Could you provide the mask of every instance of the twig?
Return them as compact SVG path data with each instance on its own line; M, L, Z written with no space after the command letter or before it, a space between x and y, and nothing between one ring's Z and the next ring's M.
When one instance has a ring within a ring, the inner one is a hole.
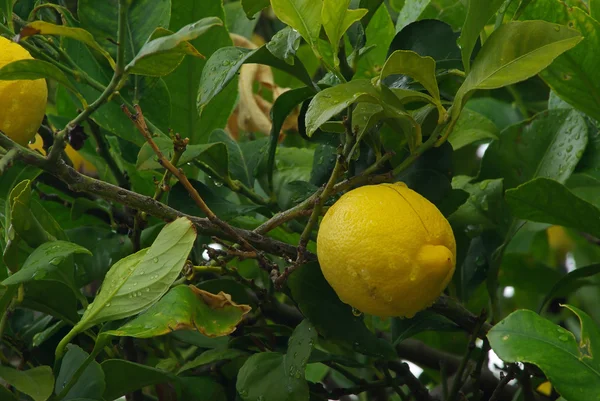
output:
M408 401L408 398L404 392L396 382L393 377L392 377L388 368L384 367L382 370L386 378L390 384L391 386L398 395L402 401Z
M111 154L103 134L101 133L100 128L92 119L88 119L88 123L90 127L90 131L96 142L96 150L101 157L103 158L112 174L120 187L127 189L131 188L130 182L118 166L115 160Z
M488 342L487 338L483 340L483 344L481 350L481 354L478 360L475 368L471 376L475 381L473 387L473 401L479 401L483 392L480 389L481 385L483 365L487 359L487 357L490 347L489 340Z
M390 368L394 370L396 374L403 378L406 384L417 401L435 401L427 389L420 380L413 375L409 367L406 363L402 363L394 361L390 361L389 364Z
M468 310L454 299L445 295L441 295L434 303L431 308L434 311L448 318L465 330L472 333L479 323L479 317ZM478 336L483 339L487 333L492 327L489 323L483 322L481 325Z
M182 170L174 166L164 155L153 139L150 131L147 125L141 109L139 105L135 105L136 114L134 116L127 107L123 104L122 109L125 113L133 122L157 156L159 163L171 173L182 184L196 204L209 220L242 245L247 250L256 252L258 256L259 265L268 271L272 270L270 266L270 262L258 251L241 235L227 223L220 219L208 206L197 191L190 182Z
M492 394L489 400L490 401L499 401L501 398L502 391L507 384L515 377L515 373L513 369L511 369L505 376L501 371L501 379L496 388Z
M15 149L10 149L0 160L0 175L1 175L11 166L12 166L13 161L17 158L19 152Z
M119 0L118 29L117 59L113 76L110 82L99 97L91 104L86 108L62 130L57 133L55 137L54 144L50 150L47 157L49 161L56 162L64 148L67 134L78 125L85 121L92 114L108 101L111 96L118 90L125 76L125 46L127 29L126 25L127 21L127 13L129 8L130 2L126 0Z
M448 401L456 401L459 394L459 390L463 384L463 379L464 373L472 352L475 347L475 342L478 337L480 331L482 326L485 321L486 317L485 311L482 311L474 328L471 334L467 348L467 350L460 364L456 374L449 394Z

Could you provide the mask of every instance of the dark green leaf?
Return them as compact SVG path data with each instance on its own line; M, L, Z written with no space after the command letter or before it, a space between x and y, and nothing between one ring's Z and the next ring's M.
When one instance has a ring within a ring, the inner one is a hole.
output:
M295 56L293 64L289 64L273 55L265 45L260 48L253 50L237 47L223 47L216 51L208 60L201 76L197 107L200 114L202 114L205 108L214 97L219 94L236 75L243 64L248 63L255 63L268 65L286 72L299 79L308 86L313 86L311 78L308 74L301 61Z
M600 72L597 68L597 50L600 45L600 22L590 16L579 7L565 7L560 1L552 0L545 2L532 2L526 9L521 18L534 19L542 19L568 26L580 32L585 39L576 47L556 59L554 63L540 75L559 96L559 97L595 119L600 121Z
M162 76L167 75L174 71L182 61L185 55L193 55L197 57L202 55L188 42L197 38L215 26L222 26L222 21L215 17L208 17L196 22L185 26L175 33L153 39L145 43L144 45L126 67L125 71L134 74L153 76Z
M183 377L178 379L182 386L182 398L191 401L228 401L225 390L222 385L212 378L204 376L205 377Z
M285 27L285 28L277 32L273 37L266 45L267 49L276 57L291 65L295 63L296 52L300 45L301 37L298 32L290 27Z
M216 130L210 135L209 142L212 143L223 143L226 145L228 153L228 162L229 172L232 178L240 181L252 189L254 180L254 170L251 165L256 165L257 160L247 160L241 148L239 143L235 140L223 130Z
M361 23L363 28L367 28L376 11L377 11L383 2L383 0L360 0L359 8L367 9L368 13L361 19Z
M290 338L286 355L273 352L255 354L248 359L240 370L238 375L236 387L239 394L245 401L305 401L309 399L309 391L307 383L304 377L306 365L311 353L314 342L317 338L317 333L308 320L304 320L296 328Z
M500 132L495 124L483 115L469 109L465 107L459 118L448 139L455 151L474 142L482 140L490 140L497 139Z
M599 345L589 342L578 345L573 334L528 310L518 310L493 327L488 336L492 348L500 358L507 362L527 362L537 365L544 373L559 393L570 400L591 400L600 393L600 367L597 359L592 357L592 351Z
M172 376L166 372L152 367L124 360L114 359L109 359L101 363L101 367L104 373L106 385L104 392L104 399L109 400L115 400L120 397L147 386L158 384L171 380Z
M235 359L236 358L247 355L246 352L236 349L212 349L204 352L194 359L188 362L180 368L177 374L181 374L182 372L219 361Z
M248 18L252 18L259 12L270 5L270 0L241 0L241 4Z
M475 183L468 183L469 177L458 176L453 179L453 188L458 189L462 189L468 192L470 196L466 203L461 206L449 217L449 221L454 225L465 227L472 225L480 227L483 229L493 229L497 227L503 227L507 224L506 216L506 208L502 197L503 193L503 179L487 180Z
M208 137L213 130L225 127L228 119L236 104L238 94L237 85L231 85L208 105L201 116L198 114L197 99L200 79L207 60L195 57L186 57L175 71L164 79L171 93L176 95L171 100L172 118L171 128L185 137L190 138L190 144L199 144L206 143ZM202 0L202 4L196 1L184 0L171 0L171 20L169 28L174 31L207 17L217 17L224 22L225 18L222 0ZM231 40L225 27L215 27L201 37L190 42L199 52L208 58L217 50L225 46L231 46Z
M52 373L52 369L48 366L40 366L24 371L5 366L0 366L0 377L17 390L29 396L35 401L46 401L52 394L54 383L54 377Z
M222 293L215 295L192 286L181 285L172 289L160 300L136 318L115 330L104 332L108 335L119 336L126 336L138 338L149 338L164 335L177 330L198 330L203 334L210 337L226 336L235 331L237 325L251 309L248 305L239 305L233 302L228 294Z
M137 0L130 3L126 15L127 43L125 49L125 63L131 61L140 50L157 27L168 28L171 9L170 1L158 0ZM118 0L110 0L99 2L92 0L79 0L78 5L78 14L82 28L87 29L100 43L116 59L117 49L116 41L117 37L119 7Z
M582 39L581 35L575 30L555 24L543 21L528 21L524 22L513 22L503 25L492 34L485 43L474 62L471 70L455 97L453 111L453 118L457 118L465 101L471 92L478 89L494 89L522 81L535 75L551 64L553 60L561 54L577 45Z
M62 399L75 401L81 398L88 398L91 400L102 400L102 395L105 389L105 380L104 373L100 365L93 358L72 387ZM55 394L60 394L63 388L68 384L82 364L91 356L76 345L69 344L67 347L67 352L61 362L60 369L55 385Z
M392 338L394 345L399 343L408 338L425 331L434 331L438 332L449 331L455 331L459 329L458 326L448 319L436 313L426 310L419 312L413 317L409 319L393 318L392 323Z
M92 254L86 249L73 243L62 241L45 242L37 248L33 252L24 263L20 270L1 283L4 285L13 285L18 284L32 280L39 280L44 278L47 274L59 269L62 262L68 257L74 254ZM74 284L73 277L66 284Z
M519 123L525 118L515 106L497 99L489 97L478 97L468 101L463 111L470 110L474 111L484 116L495 124L499 131L503 131L510 126Z
M420 16L429 4L431 0L415 0L411 1L405 1L404 6L401 10L399 14L398 18L396 22L396 32L398 32L408 25L418 20Z
M470 66L471 54L479 38L480 33L492 16L494 16L505 0L476 1L470 0L466 19L461 31L461 35L458 40L459 47L461 48L462 60L467 75L470 70Z
M505 188L512 188L537 177L547 177L563 183L568 179L583 155L588 140L587 136L588 132L586 123L578 112L566 109L558 109L540 113L533 118L520 124L511 126L502 132L498 141L494 141L487 150L483 159L481 168L480 179L504 178Z
M350 306L341 302L336 294L326 281L317 263L311 263L301 267L290 276L288 283L294 300L298 305L303 314L308 318L322 336L326 338L346 345L361 353L382 358L395 358L395 352L390 343L376 337L365 325L362 318L354 315Z
M600 272L600 264L595 264L593 265L577 268L561 278L550 290L545 297L538 310L538 314L543 312L546 305L555 297L559 295L564 296L565 295L565 290L571 288L579 281L586 278L594 276Z
M556 181L545 178L538 178L505 192L506 201L512 210L513 215L517 218L575 228L600 238L600 210L591 204L575 195L565 186Z
M273 175L275 164L275 156L281 129L287 117L300 103L309 98L315 93L312 87L303 87L301 88L293 89L284 93L276 99L271 110L272 127L270 134L270 139L267 164L267 174L270 189L273 189Z
M72 325L76 324L80 317L78 310L78 303L72 288L59 281L39 280L41 281L32 281L24 284L25 297L21 305L22 307L38 311L55 317ZM19 288L15 286L10 288Z

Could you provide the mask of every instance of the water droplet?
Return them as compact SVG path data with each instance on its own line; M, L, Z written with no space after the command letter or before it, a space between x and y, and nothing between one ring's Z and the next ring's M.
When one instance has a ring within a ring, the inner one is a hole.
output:
M62 258L56 257L57 258L53 258L49 263L55 266L57 266L62 262Z
M584 152L581 150L577 152L576 155L577 158L581 158L582 157Z
M560 27L559 25L555 25L554 28L555 31L558 32L560 31Z
M109 302L105 304L105 307L110 307L111 303Z
M567 341L568 340L568 336L566 335L561 335L560 337L559 335L559 340L563 341Z
M484 266L486 263L486 261L485 257L481 256L477 256L475 260L475 264L480 267Z
M485 190L487 188L488 184L488 182L486 181L484 181L480 183L479 187L481 190Z
M502 340L505 341L509 339L509 335L506 335L502 337Z
M571 145L569 145L566 149L567 152L571 152L573 150L573 146Z
M138 283L137 282L133 282L132 284L133 286L137 286Z
M300 379L301 375L301 374L298 370L294 376L296 379Z
M571 78L573 77L569 74L565 74L567 73L563 74L562 79L566 81L573 79Z
M158 263L159 259L158 257L154 257L153 260L154 263Z
M137 296L141 296L142 294L141 290L140 292L139 290L136 294Z
M355 308L352 308L352 313L353 315L358 317L362 315L362 312Z

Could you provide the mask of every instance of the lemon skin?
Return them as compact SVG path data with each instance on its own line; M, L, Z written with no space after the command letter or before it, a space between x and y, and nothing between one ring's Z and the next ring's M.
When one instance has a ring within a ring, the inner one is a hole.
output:
M96 167L92 163L87 160L78 152L74 148L67 144L65 152L71 161L74 169L80 172L84 173L88 175L95 175L97 171ZM43 140L39 134L34 136L34 140L28 145L31 149L39 151L41 154L45 155L46 153L43 148Z
M35 135L42 122L45 113L48 93L46 83L44 79L32 80L0 81L0 130L13 140L21 145L25 146ZM22 46L0 36L0 68L15 61L33 58Z
M317 254L323 274L341 300L361 312L383 317L395 316L408 317L431 305L443 291L451 279L455 269L456 257L456 242L449 223L437 208L426 199L402 183L362 186L345 194L328 210L321 223L317 239Z

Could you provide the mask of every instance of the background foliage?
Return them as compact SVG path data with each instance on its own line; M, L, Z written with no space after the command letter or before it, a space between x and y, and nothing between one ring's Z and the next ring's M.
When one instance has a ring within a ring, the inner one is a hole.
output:
M294 401L317 400L596 400L600 391L598 286L600 222L600 0L249 0L233 1L213 0L1 0L0 34L20 42L36 59L11 63L0 69L0 80L47 78L51 96L40 133L44 153L21 147L0 133L0 281L0 400L197 400ZM410 319L366 317L341 302L322 276L314 251L319 218L340 194L356 186L401 180L433 202L451 222L458 243L457 270L447 292L430 308ZM89 162L85 165L62 152L68 142Z

